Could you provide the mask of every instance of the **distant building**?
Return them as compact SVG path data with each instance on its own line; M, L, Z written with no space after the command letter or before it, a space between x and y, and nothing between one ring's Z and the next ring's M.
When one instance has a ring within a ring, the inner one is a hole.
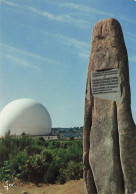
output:
M56 135L52 135L48 136L44 136L42 137L46 140L57 140L58 138L58 136Z

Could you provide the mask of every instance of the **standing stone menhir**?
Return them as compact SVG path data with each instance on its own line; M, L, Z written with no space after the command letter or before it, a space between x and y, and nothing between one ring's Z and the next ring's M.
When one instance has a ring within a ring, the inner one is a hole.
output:
M125 45L121 27L117 20L112 18L103 20L97 23L94 28L92 38L91 51L88 70L85 104L84 129L84 169L84 178L86 193L91 194L132 194L136 192L136 127L133 121L130 106L130 96L129 75L127 51Z

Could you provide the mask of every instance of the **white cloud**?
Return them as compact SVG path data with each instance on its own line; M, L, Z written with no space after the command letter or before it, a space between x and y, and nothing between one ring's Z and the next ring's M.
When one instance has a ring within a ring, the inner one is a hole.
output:
M38 70L42 69L40 67L30 63L29 61L23 60L25 59L18 57L20 58L13 56L9 55L5 56L10 60L11 60L13 65L15 64L21 66L23 66L31 68Z
M65 45L71 48L74 48L74 52L78 53L79 56L84 58L88 58L90 50L90 41L89 43L75 39L75 38L68 37L63 35L50 33L41 31L43 33L47 35L47 36L51 36L55 38L56 41L57 39L60 43L61 44Z
M59 35L51 34L54 36L58 39L60 39L63 43L64 44L69 46L74 47L78 49L88 49L89 48L89 44L85 42L77 40L78 39L67 37L68 36Z
M136 24L136 21L134 20L132 20L126 16L120 15L118 15L118 16L109 12L106 11L106 12L96 9L90 6L87 6L83 4L69 3L65 1L64 3L64 1L62 2L56 0L55 2L49 0L47 1L51 3L55 3L55 4L61 7L66 7L70 9L76 10L80 11L79 12L80 15L81 13L85 15L86 14L101 15L99 16L111 17L115 18L117 17L117 19L123 20L127 22ZM133 0L135 1L136 1L136 0Z
M1 44L0 42L0 49L4 49L9 52L11 53L22 55L29 57L33 57L41 60L44 60L44 57L37 55L31 52L25 51L25 50L10 46L11 45Z
M81 4L70 3L64 2L63 3L59 3L59 6L61 6L69 8L80 11L80 12L92 14L102 15L107 16L107 15L113 17L113 15L111 13L103 12L99 10L92 8L92 7Z
M79 56L81 57L89 60L89 51L85 53L80 53Z
M82 41L76 40L78 39L71 38L64 36L60 35L56 35L57 40L59 38L63 44L64 44L70 47L74 47L74 48L78 49L78 55L83 58L88 58L90 49L90 44L87 43Z
M2 0L2 2L10 6L17 7L21 9L25 9L23 10L24 12L27 11L27 14L30 14L30 12L41 16L45 17L50 20L59 22L63 22L72 24L80 28L88 28L88 21L78 18L75 18L67 14L57 15L50 13L49 12L40 10L32 6L21 5L10 2L11 1Z
M18 7L18 5L12 2L7 1L3 0L0 1L10 6Z
M12 64L19 65L26 67L32 68L36 70L40 70L44 66L48 65L52 65L56 64L60 66L62 66L62 64L58 61L57 61L40 56L35 54L31 52L30 52L20 49L7 45L3 44L0 44L0 58L2 59L6 58L12 61ZM43 64L44 65L39 65L39 64Z
M50 20L58 21L61 22L72 23L79 27L81 27L81 28L86 26L87 27L88 22L84 20L71 17L71 16L66 14L64 15L55 15L48 12L39 10L33 7L25 6L30 12L30 10L36 14L38 14L42 16L46 17Z

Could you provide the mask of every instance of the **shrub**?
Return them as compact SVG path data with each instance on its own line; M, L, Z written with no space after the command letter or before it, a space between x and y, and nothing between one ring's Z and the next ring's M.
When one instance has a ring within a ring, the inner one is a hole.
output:
M45 173L44 178L44 182L48 183L52 183L52 184L56 182L57 178L57 177L59 174L59 168L60 168L56 161L52 161L48 167L47 171Z
M43 146L45 145L45 141L44 137L39 137L38 140L38 145Z
M66 176L64 172L64 169L62 168L60 168L59 172L59 176L57 178L57 182L61 184L64 184L66 181Z
M33 138L27 135L23 135L20 137L10 137L10 133L8 132L5 137L0 140L0 180L8 180L12 179L16 177L19 179L26 181L40 182L53 183L58 182L62 184L69 180L82 178L82 141L77 140L71 141L67 140L63 141L61 140L43 141L43 139Z
M3 181L12 180L13 176L12 175L12 171L10 167L9 161L4 161L0 169L0 181Z
M5 145L1 143L0 148L0 162L2 162L9 159L9 152L10 154L9 148L5 146Z
M27 160L27 154L26 156L25 152L18 152L16 156L13 158L11 155L10 158L9 163L10 161L10 167L12 174L15 174L13 175L19 179L26 180L27 180L27 174L25 169L25 165Z
M36 144L27 146L26 147L24 150L28 156L30 156L36 154L40 154L41 152L44 148L38 145L34 145Z
M32 137L28 135L23 135L25 136L20 137L19 142L19 149L20 151L25 149L27 147L31 145L34 145L36 142L36 140L32 138Z
M78 163L74 161L70 161L70 163L69 161L66 169L64 169L64 173L67 181L72 180L80 180L78 179L82 178L83 174L82 176L83 172L83 163L82 162Z
M28 176L29 181L40 182L49 182L48 177L49 177L48 174L50 164L52 160L52 156L50 152L46 150L44 150L40 153L42 154L37 154L33 156L30 156L26 163L26 170L28 174L29 178Z

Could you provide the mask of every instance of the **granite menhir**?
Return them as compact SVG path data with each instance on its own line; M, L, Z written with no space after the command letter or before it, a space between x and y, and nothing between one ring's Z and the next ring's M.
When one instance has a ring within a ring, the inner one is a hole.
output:
M96 24L93 30L90 59L89 60L86 91L85 103L84 126L83 148L84 170L84 180L86 193L91 194L132 194L136 192L136 127L133 121L131 110L129 77L128 58L121 27L118 21L112 18L110 19L106 19L101 21ZM104 71L112 69L118 69L119 75L119 80L121 95L121 100L120 102L98 98L93 96L91 85L91 72Z

